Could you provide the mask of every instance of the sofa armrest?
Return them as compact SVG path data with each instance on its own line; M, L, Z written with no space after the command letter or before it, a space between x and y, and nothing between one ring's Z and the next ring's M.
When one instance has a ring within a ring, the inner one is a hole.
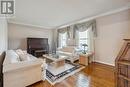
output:
M15 70L28 69L33 66L41 66L43 62L43 60L41 59L34 59L36 60L27 61L23 61L15 63L9 64L3 66L3 73L13 71Z

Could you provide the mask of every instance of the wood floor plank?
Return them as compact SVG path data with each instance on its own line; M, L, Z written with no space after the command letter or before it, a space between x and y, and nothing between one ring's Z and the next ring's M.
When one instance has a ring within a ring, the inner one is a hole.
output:
M90 64L88 67L87 67L81 71L67 78L61 82L56 84L53 86L46 81L43 82L43 81L37 83L30 86L28 87L115 87L114 69L114 67L109 66L101 64L95 63Z

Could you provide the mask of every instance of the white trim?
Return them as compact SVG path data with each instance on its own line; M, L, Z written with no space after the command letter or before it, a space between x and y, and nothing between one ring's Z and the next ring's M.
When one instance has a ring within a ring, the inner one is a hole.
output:
M123 11L130 9L130 3L127 4L127 5L121 8L116 9L103 13L100 14L95 16L89 17L84 17L78 20L73 21L65 24L61 25L58 27L56 28L61 28L69 26L74 24L83 22L95 19L101 17L109 15Z
M115 66L115 64L108 63L96 60L93 62L96 62L108 65L113 66Z
M19 22L8 20L9 23L16 24L24 25L29 26L42 28L49 29L56 29L61 28L72 25L78 23L84 22L87 21L100 17L105 16L116 13L126 10L130 9L130 4L129 2L126 6L116 9L103 13L100 14L96 16L88 17L84 17L80 19L69 22L58 26L53 27L55 26L46 26L48 27L37 25L26 23Z
M46 29L52 29L52 27L46 27L38 25L37 25L26 23L19 22L13 21L8 20L8 23L21 25L34 27Z

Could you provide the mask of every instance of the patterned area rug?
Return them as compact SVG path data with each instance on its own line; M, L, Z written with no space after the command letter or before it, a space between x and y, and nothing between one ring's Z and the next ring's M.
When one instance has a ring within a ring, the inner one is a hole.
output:
M84 66L77 64L69 62L66 61L66 62L65 66L59 68L53 69L51 69L53 68L49 66L46 70L46 77L47 81L53 85L59 82L60 82L70 76L80 71L84 68L86 68Z

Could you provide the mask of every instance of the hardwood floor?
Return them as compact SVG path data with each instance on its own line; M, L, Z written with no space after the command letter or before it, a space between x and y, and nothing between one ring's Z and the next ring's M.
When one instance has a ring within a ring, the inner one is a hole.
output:
M78 73L74 74L73 76L69 77L63 81L54 85L54 86L51 85L46 81L43 82L43 81L37 83L30 86L28 87L115 87L114 69L114 67L109 66L97 63L93 63L91 64L87 67Z

